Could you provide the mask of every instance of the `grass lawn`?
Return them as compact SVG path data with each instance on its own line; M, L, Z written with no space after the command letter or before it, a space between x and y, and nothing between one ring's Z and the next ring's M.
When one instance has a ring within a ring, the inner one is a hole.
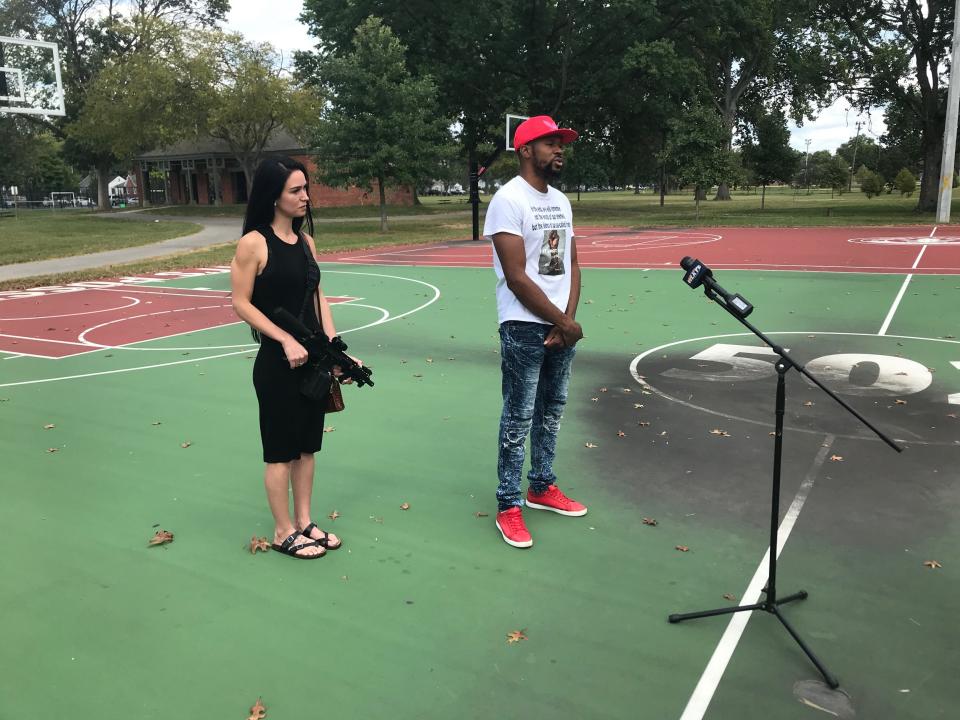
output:
M192 223L177 222L163 223L134 223L94 215L86 211L66 211L33 210L19 212L19 217L0 217L0 265L99 252L153 243L198 232L202 227Z
M798 193L789 188L767 188L765 208L761 210L761 192L734 192L730 201L714 201L711 194L700 205L699 220L691 191L666 196L664 207L660 207L658 194L646 191L634 196L633 191L582 193L578 202L576 193L569 193L576 225L679 226L689 227L734 226L770 226L775 227L859 225L896 225L934 223L935 213L916 212L917 196L906 198L897 193L868 198L858 190L831 197L830 190L812 190L809 195L802 191ZM960 205L954 201L952 217L960 221Z
M431 197L423 199L423 204L416 206L387 205L388 222L393 218L415 215L427 215L469 211L470 207L465 196L461 197ZM165 215L185 217L243 217L246 206L242 204L216 206L169 206L155 209L145 208L145 212L156 215ZM312 212L315 220L368 217L379 218L379 206L367 204L362 206L334 207L325 207L313 208Z

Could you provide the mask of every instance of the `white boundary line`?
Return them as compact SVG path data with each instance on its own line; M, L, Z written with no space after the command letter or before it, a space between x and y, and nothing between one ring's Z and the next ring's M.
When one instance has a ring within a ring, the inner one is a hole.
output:
M889 327L901 301L913 277L913 273L909 273L906 277L890 309L878 333L881 337L885 335ZM923 255L929 245L923 245L910 270L916 270ZM932 238L937 229L935 225L929 236Z
M141 301L139 299L124 296L123 298L131 301L129 304L121 306L101 309L76 313L68 313L56 315L43 316L15 317L0 318L0 321L8 321L12 322L21 321L45 319L56 319L108 312L122 310L138 305Z
M679 720L701 720L705 713L754 610L733 613L727 627L698 682ZM834 442L834 435L827 435L779 527L776 554L778 558L795 525L800 512L813 488L815 477L822 466ZM768 568L771 549L768 547L740 601L743 606L757 603L768 578Z
M37 384L130 372L203 361L243 354L251 351L252 347L244 350L204 357L200 357L136 367L57 377L0 384L0 388ZM395 279L419 284L430 288L434 293L432 297L420 305L406 312L362 326L341 331L341 335L357 331L402 318L424 309L438 300L441 296L440 289L436 286L421 280L399 276L376 273L371 273L348 271L326 271L347 274Z

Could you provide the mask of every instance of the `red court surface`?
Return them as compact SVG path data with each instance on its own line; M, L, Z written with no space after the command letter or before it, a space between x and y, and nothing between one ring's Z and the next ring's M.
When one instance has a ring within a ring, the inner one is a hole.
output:
M578 254L582 267L606 269L675 269L683 255L695 256L715 269L914 274L960 274L960 229L914 226L904 227L653 229L640 230L614 227L577 227ZM172 288L160 285L167 280L226 274L230 268L219 266L100 282L85 282L20 291L0 292L0 353L55 359L218 327L237 322L228 290ZM322 263L446 267L491 267L493 250L488 242L461 241L428 246L402 247L324 254ZM330 297L330 303L344 302L354 298Z
M0 293L0 352L16 355L56 359L153 340L167 338L235 323L238 319L232 308L230 292L224 290L175 288L149 285L167 279L225 273L228 268L217 268L179 273L163 273L164 277L126 278L120 281L81 283ZM327 300L332 303L343 302L354 298L332 297Z
M684 255L696 256L713 268L800 271L825 271L946 274L960 273L960 229L913 226L909 227L746 228L682 229L653 229L639 230L622 227L576 227L578 256L582 266L592 268L642 268L675 267ZM343 252L324 256L324 261L363 264L468 267L491 266L493 250L487 241L462 241L426 247L395 247L379 250Z

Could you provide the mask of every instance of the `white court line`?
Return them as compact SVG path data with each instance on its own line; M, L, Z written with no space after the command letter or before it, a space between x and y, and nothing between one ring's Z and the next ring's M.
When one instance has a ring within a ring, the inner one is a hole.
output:
M197 298L207 300L211 299L211 295L195 295L184 292L156 292L136 290L126 290L107 288L89 288L95 290L102 292L125 292L127 293L134 292L138 294L149 295L169 296L176 297L186 297ZM209 292L219 293L224 297L229 297L230 290L215 290Z
M698 720L702 719L750 618L754 610L734 613L688 702L680 720ZM779 527L776 554L778 558L814 485L814 478L825 460L834 440L834 435L828 434ZM769 546L741 599L741 605L757 604L768 577L770 549Z
M878 333L881 336L885 335L889 327L910 282L914 274L910 272L906 277ZM928 245L923 245L910 270L915 270L918 266L921 259ZM937 226L935 226L928 237L932 237L936 231Z
M66 341L43 338L32 336L22 336L3 333L0 333L0 337L10 338L20 340L28 340L38 342L57 344L63 344L84 347L89 346L85 343L81 342Z
M138 298L125 297L123 298L131 301L129 304L121 306L102 309L98 310L46 316L36 316L9 318L0 318L0 321L20 321L44 319L56 319L114 311L126 309L135 306L141 302Z

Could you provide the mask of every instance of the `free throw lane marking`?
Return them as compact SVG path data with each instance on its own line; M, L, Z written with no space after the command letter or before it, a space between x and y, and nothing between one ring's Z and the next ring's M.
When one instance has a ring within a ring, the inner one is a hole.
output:
M913 273L907 275L887 315L878 333L881 337L886 334L895 313L913 276ZM913 271L917 268L922 257L928 245L923 245L911 268ZM937 229L935 225L929 236L932 238Z
M733 614L729 623L689 700L680 720L702 720L728 664L754 611L744 611ZM778 534L778 543L775 551L778 558L814 485L814 480L832 447L834 440L834 435L827 435L779 527ZM769 546L742 597L741 604L748 605L757 603L768 578L770 550Z

